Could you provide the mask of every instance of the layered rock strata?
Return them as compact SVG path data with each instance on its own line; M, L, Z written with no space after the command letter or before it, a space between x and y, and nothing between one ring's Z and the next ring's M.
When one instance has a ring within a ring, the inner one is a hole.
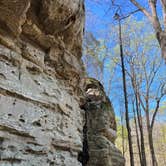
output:
M79 96L76 94L80 94L79 82L82 76L81 50L84 19L84 8L82 0L5 0L1 0L0 3L0 166L7 166L15 165L24 166L78 166L82 164L77 160L78 153L82 150L83 111L79 108Z

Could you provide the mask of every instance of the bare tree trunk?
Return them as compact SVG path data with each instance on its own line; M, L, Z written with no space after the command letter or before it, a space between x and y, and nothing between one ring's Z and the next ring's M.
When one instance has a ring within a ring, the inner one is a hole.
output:
M140 134L141 150L141 156L142 154L141 160L142 158L141 162L141 166L145 166L147 165L146 158L145 149L144 138L144 134L142 124L142 118L141 109L140 109L138 101L140 93L139 95L138 90L137 80L133 64L130 64L132 76L131 77L131 81L135 97L136 103L136 110L138 123Z
M162 139L165 140L166 140L166 135L164 126L162 126ZM165 154L163 157L164 161L164 165L166 165L166 161ZM164 140L164 142L165 142L165 141Z
M149 123L148 128L148 132L149 144L152 158L153 166L157 166L158 164L157 165L157 160L155 154L153 140L153 128L155 120L155 118L159 109L160 105L161 98L166 94L166 91L165 93L164 88L165 84L161 85L161 93L160 98L159 96L156 100L156 107L154 113L153 113L151 122L150 123L149 112L149 108L148 101L146 101L146 108L147 108L146 112L147 116L146 114L148 125Z
M119 18L119 35L120 49L120 53L121 63L122 69L123 85L124 96L125 102L125 111L126 125L128 133L129 148L130 158L130 165L133 166L134 166L134 162L133 147L132 138L130 124L129 116L128 103L127 94L126 79L125 69L124 62L123 51L122 40L121 27L121 23Z
M152 160L152 164L153 166L157 166L158 165L157 162L155 154L153 142L152 129L151 128L147 129L149 130L148 133L149 144L151 155Z
M141 166L146 166L147 164L146 160L145 147L144 138L144 134L142 122L142 116L141 111L138 104L138 99L137 95L138 95L140 94L136 94L136 109L137 115L138 123L140 134L141 147L142 161Z
M125 140L124 135L124 130L123 117L123 113L120 109L121 122L122 128L122 154L124 157L125 153L124 140Z
M142 158L140 145L139 136L137 123L136 114L134 106L134 102L133 104L133 108L134 118L135 127L136 131L135 129L136 133L137 146L139 154L140 163L142 166Z
M147 95L146 102L146 108L145 112L146 116L146 122L148 135L148 139L150 152L151 154L152 166L158 166L155 154L153 143L152 128L150 124L149 109L148 99L147 101L148 97Z
M159 20L159 14L158 16L156 5L157 7L157 0L150 0L146 2L149 3L149 6L151 10L151 12L147 10L142 6L141 5L137 0L130 0L130 2L132 2L138 9L144 13L144 14L149 20L152 24L153 27L155 31L156 37L161 48L161 52L164 59L166 60L166 1L164 0L159 1L161 2L161 4L163 13L163 17L164 27L163 29L162 27Z
M166 61L166 32L165 31L161 31L157 33L156 32L156 37L160 46L162 55L162 56Z

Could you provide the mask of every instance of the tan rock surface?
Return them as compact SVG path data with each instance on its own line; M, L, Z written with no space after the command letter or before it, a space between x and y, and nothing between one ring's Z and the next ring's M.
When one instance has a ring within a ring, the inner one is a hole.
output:
M10 165L29 166L78 166L82 164L77 160L78 153L82 150L83 111L79 108L77 92L79 91L78 83L80 79L82 71L81 52L82 38L84 19L84 14L82 1L66 1L66 7L62 5L65 1L58 1L44 0L40 1L18 0L13 1L3 0L0 3L0 166L6 166ZM67 11L71 11L75 16L75 20L72 21L71 25L65 28L61 34L57 34L65 24L70 22ZM58 18L63 18L67 21L65 22ZM70 43L68 38L74 39ZM78 34L75 33L77 28ZM61 37L65 34L65 38ZM67 38L66 34L70 35Z

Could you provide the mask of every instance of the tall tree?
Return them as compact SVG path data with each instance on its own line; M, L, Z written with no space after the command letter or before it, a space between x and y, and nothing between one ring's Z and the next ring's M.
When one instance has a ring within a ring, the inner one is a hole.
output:
M137 100L136 106L138 123L139 128L140 132L140 136L142 159L142 165L146 165L146 158L145 151L144 136L142 116L145 116L146 127L147 127L149 147L151 155L151 158L153 165L157 164L154 147L153 135L153 127L155 120L157 114L160 106L160 102L162 101L162 97L165 95L164 84L166 81L164 74L161 68L164 64L158 55L159 53L159 46L155 43L155 39L153 34L147 35L147 32L149 32L149 26L147 26L146 22L136 21L135 23L133 18L131 18L133 22L131 23L130 21L123 25L124 37L123 36L124 52L124 57L126 65L126 69L125 69L128 74L131 81L131 87L128 86L129 91L133 90L135 96L135 100ZM154 111L151 111L155 104L156 104ZM150 55L153 58L149 59Z
M142 6L140 1L140 3L136 0L130 0L130 2L136 6L139 10L143 12L146 17L147 15L147 17L152 24L155 31L156 37L161 48L162 55L165 59L166 61L166 0L160 0L160 2L159 2L161 5L163 14L163 18L164 26L162 26L161 22L160 24L160 20L159 15L157 11L157 2L159 1L155 0L146 0L148 1L143 3L147 4L148 3L150 10L149 12L148 9L146 9L143 5Z
M123 88L124 97L125 105L125 113L126 125L128 133L129 148L130 158L130 165L133 166L134 166L134 161L133 146L131 131L130 120L129 114L128 101L127 87L126 82L126 75L125 68L124 57L123 48L122 33L121 23L119 15L115 16L117 17L116 19L118 20L119 24L119 42L120 52L121 66L122 72Z
M142 166L144 165L144 161L142 159L141 149L140 144L139 135L137 121L135 107L134 100L132 104L133 105L133 109L134 119L135 129L136 135L137 145L139 156L140 162Z
M159 109L160 103L162 99L166 92L165 91L165 84L166 80L162 80L158 79L158 73L162 64L161 60L160 59L156 53L154 49L154 47L144 46L144 42L139 41L138 32L136 31L132 33L132 38L128 37L129 43L125 48L125 53L128 57L126 58L129 63L130 72L129 74L131 78L131 81L137 103L136 103L138 106L138 101L139 101L144 112L146 120L146 124L148 135L149 147L151 155L152 163L153 166L157 166L157 161L154 148L153 137L153 128L156 116ZM140 133L142 136L141 122L142 124L141 119L137 119L139 120ZM152 104L156 104L155 108L153 113L151 112ZM145 157L144 151L144 147L141 148L142 152L142 157ZM150 54L154 58L150 59L148 58ZM146 163L146 157L144 160L144 166ZM148 41L149 44L153 41L151 37L152 41ZM137 86L141 83L142 87ZM146 41L146 38L145 37L142 39ZM138 80L142 81L138 84ZM137 106L137 110L141 109ZM132 51L131 46L133 46L133 50ZM139 112L137 113L141 113L141 111L137 111ZM141 140L142 142L143 140L143 136ZM135 37L133 36L136 35ZM136 40L133 39L135 38ZM139 118L139 114L138 115Z
M132 60L129 61L130 70L130 74L129 74L131 81L132 88L134 93L135 100L135 104L137 116L138 123L140 135L141 148L140 153L141 151L141 159L140 157L141 164L142 166L146 166L146 160L145 147L144 134L142 120L142 115L139 105L139 87L140 81L138 81L138 80L135 69L135 62L134 64ZM133 107L134 115L134 119L136 115L135 114L135 110Z

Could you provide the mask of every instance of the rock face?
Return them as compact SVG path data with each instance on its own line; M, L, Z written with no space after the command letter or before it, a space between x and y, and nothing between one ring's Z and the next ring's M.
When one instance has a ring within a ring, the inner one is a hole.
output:
M82 0L1 0L0 3L0 166L81 166L82 164L78 159L82 149L85 149L83 140L85 135L83 132L83 127L85 123L84 114L84 110L80 108L80 104L83 97L83 93L81 87L81 81L84 76L84 72L81 59L83 30L84 24L84 6ZM108 150L112 152L117 149L111 143L114 139L115 122L112 122L110 128L111 130L107 132L109 143ZM101 124L105 118L114 119L114 114L110 110L110 117L107 117L108 114L97 111L94 117L102 116ZM89 107L88 120L89 133L99 129L90 124L94 110L91 113ZM91 156L94 158L97 153L92 153L92 147L93 143L89 142L90 152L89 150L90 157L89 164L93 162ZM88 142L94 140L88 136ZM112 165L110 164L104 164L103 166ZM116 160L117 163L122 163L120 162Z
M0 158L0 166L14 165L29 166L78 166L82 164L76 159L78 154L82 149L83 112L79 106L79 96L77 95L80 91L79 86L79 81L82 76L81 48L84 20L84 10L82 0L71 1L67 0L17 0L13 1L3 0L0 3Z
M103 87L97 80L90 78L86 79L85 78L84 88L85 94L86 92L86 97L87 101L85 105L86 117L86 125L87 129L86 131L87 135L87 139L88 147L87 145L89 155L89 159L87 162L87 166L123 166L125 162L119 150L115 147L114 142L116 138L116 124L114 112L110 101L106 95L105 94Z

